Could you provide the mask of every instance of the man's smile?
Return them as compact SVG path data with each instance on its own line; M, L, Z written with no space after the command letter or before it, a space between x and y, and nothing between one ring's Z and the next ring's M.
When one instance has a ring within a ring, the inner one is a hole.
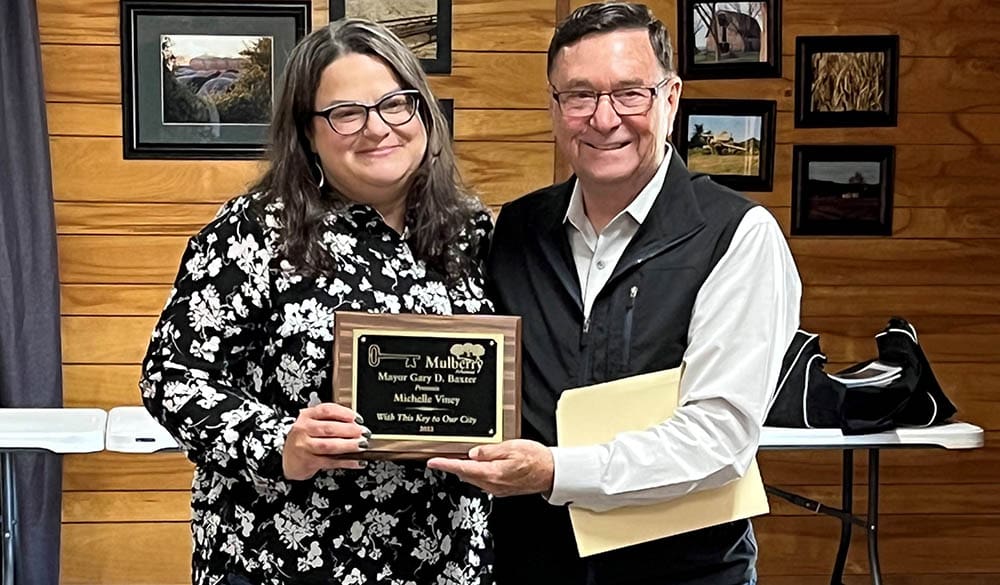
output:
M598 144L587 142L582 142L591 148L598 150L607 151L617 150L629 145L632 141L624 141L622 142L615 142L604 144Z

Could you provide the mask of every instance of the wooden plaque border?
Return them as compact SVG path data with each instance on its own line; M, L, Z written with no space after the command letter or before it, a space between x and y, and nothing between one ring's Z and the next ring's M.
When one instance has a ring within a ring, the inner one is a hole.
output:
M333 401L353 409L353 400L354 330L359 329L376 329L386 331L425 331L437 333L475 333L502 334L504 339L503 363L498 365L503 371L502 439L506 440L520 438L521 360L521 317L493 315L455 315L451 316L406 314L388 314L336 311L335 316L333 364ZM369 448L360 454L361 459L425 459L436 456L465 458L469 449L481 443L468 442L373 439L369 441Z

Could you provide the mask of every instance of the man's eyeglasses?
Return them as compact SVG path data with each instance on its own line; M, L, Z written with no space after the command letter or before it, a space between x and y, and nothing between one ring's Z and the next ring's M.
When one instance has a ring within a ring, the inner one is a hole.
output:
M385 123L390 126L399 126L410 121L416 113L419 100L419 91L414 89L395 91L386 95L373 104L368 105L357 102L341 103L313 113L314 116L324 117L334 132L345 136L354 134L362 130L366 126L370 112L374 110Z
M628 87L605 92L598 92L590 90L572 90L559 92L553 87L552 95L559 105L561 112L568 117L588 118L594 114L601 97L605 95L609 96L612 108L620 116L632 116L645 114L651 109L653 101L659 90L672 78L666 78L651 87Z

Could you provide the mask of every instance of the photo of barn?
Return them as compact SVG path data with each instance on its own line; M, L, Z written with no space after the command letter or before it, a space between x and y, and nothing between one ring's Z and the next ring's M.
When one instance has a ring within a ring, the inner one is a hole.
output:
M766 46L766 20L767 2L698 2L693 5L693 16L696 52L695 63L735 62L750 62L767 61Z

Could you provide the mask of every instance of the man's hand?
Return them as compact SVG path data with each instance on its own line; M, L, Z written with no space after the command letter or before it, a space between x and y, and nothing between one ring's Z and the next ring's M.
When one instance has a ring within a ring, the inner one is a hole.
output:
M470 460L435 458L428 461L427 466L432 469L439 470L455 474L462 480L472 484L498 497L538 493L547 494L551 492L554 474L554 462L550 450L542 444L533 441L518 439L494 445L484 445L473 448L469 453Z

